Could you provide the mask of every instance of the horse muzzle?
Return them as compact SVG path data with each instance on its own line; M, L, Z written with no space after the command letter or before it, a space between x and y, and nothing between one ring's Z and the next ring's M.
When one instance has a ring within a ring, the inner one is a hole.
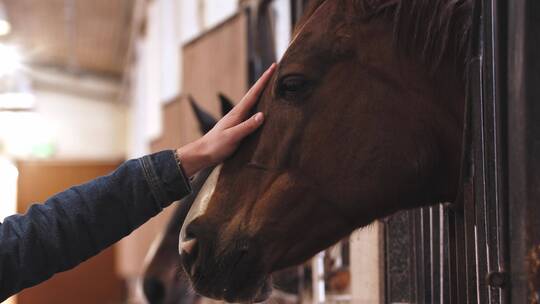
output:
M262 247L248 238L235 239L227 249L220 251L219 256L216 256L216 231L208 231L216 228L208 225L200 225L200 219L205 215L217 185L222 165L216 167L208 177L194 201L187 215L179 235L179 250L183 267L193 283L195 290L202 295L219 300L223 299L229 302L262 302L270 296L272 289L267 272L263 271L263 267L257 267Z

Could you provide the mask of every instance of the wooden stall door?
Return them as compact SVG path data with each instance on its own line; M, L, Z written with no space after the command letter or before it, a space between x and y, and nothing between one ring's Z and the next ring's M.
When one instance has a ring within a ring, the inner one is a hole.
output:
M17 304L94 304L121 303L123 291L123 284L120 278L115 274L115 251L114 247L106 250L97 256L83 263L74 269L54 276L53 278L35 287L27 289L17 295ZM118 166L119 162L58 162L36 161L34 162L21 162L17 165L19 170L18 193L18 212L23 213L33 202L42 202L50 196L74 185L80 184L99 176L108 174Z

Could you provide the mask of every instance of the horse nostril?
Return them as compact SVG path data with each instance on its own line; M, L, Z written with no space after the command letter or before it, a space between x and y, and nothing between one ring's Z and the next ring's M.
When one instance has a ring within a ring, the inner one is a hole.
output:
M158 279L154 278L150 277L152 278L145 278L143 284L143 290L146 297L149 302L149 303L153 304L162 303L164 299L165 295L165 287L163 283Z
M235 259L237 261L234 263L239 263L244 261L250 254L251 249L247 242L243 242L245 243L238 244L236 248L231 252L231 258Z
M187 252L185 253L191 254L197 242L197 239L190 239L190 240L182 242L180 247L182 251Z

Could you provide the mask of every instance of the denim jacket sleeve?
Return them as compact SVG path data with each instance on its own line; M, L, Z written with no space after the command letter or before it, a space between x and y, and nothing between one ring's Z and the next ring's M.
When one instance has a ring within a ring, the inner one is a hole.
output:
M8 217L0 227L0 302L23 289L37 284L49 278L56 273L71 269L129 234L173 202L182 198L191 192L189 181L184 175L172 151L164 151L138 159L127 161L110 175L98 178L85 184L73 187L50 198L43 204L37 204L30 207L26 214Z

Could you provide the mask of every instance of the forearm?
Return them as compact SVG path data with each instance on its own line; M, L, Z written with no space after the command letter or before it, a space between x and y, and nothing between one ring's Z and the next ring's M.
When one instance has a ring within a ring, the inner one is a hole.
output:
M181 198L190 192L189 184L179 169L172 151L166 151L139 159L126 162L110 175L101 177L86 184L71 188L48 199L44 204L32 206L25 215L18 215L7 218L0 228L0 301L24 288L32 286L49 278L55 273L70 269L124 237L155 215L172 202Z

